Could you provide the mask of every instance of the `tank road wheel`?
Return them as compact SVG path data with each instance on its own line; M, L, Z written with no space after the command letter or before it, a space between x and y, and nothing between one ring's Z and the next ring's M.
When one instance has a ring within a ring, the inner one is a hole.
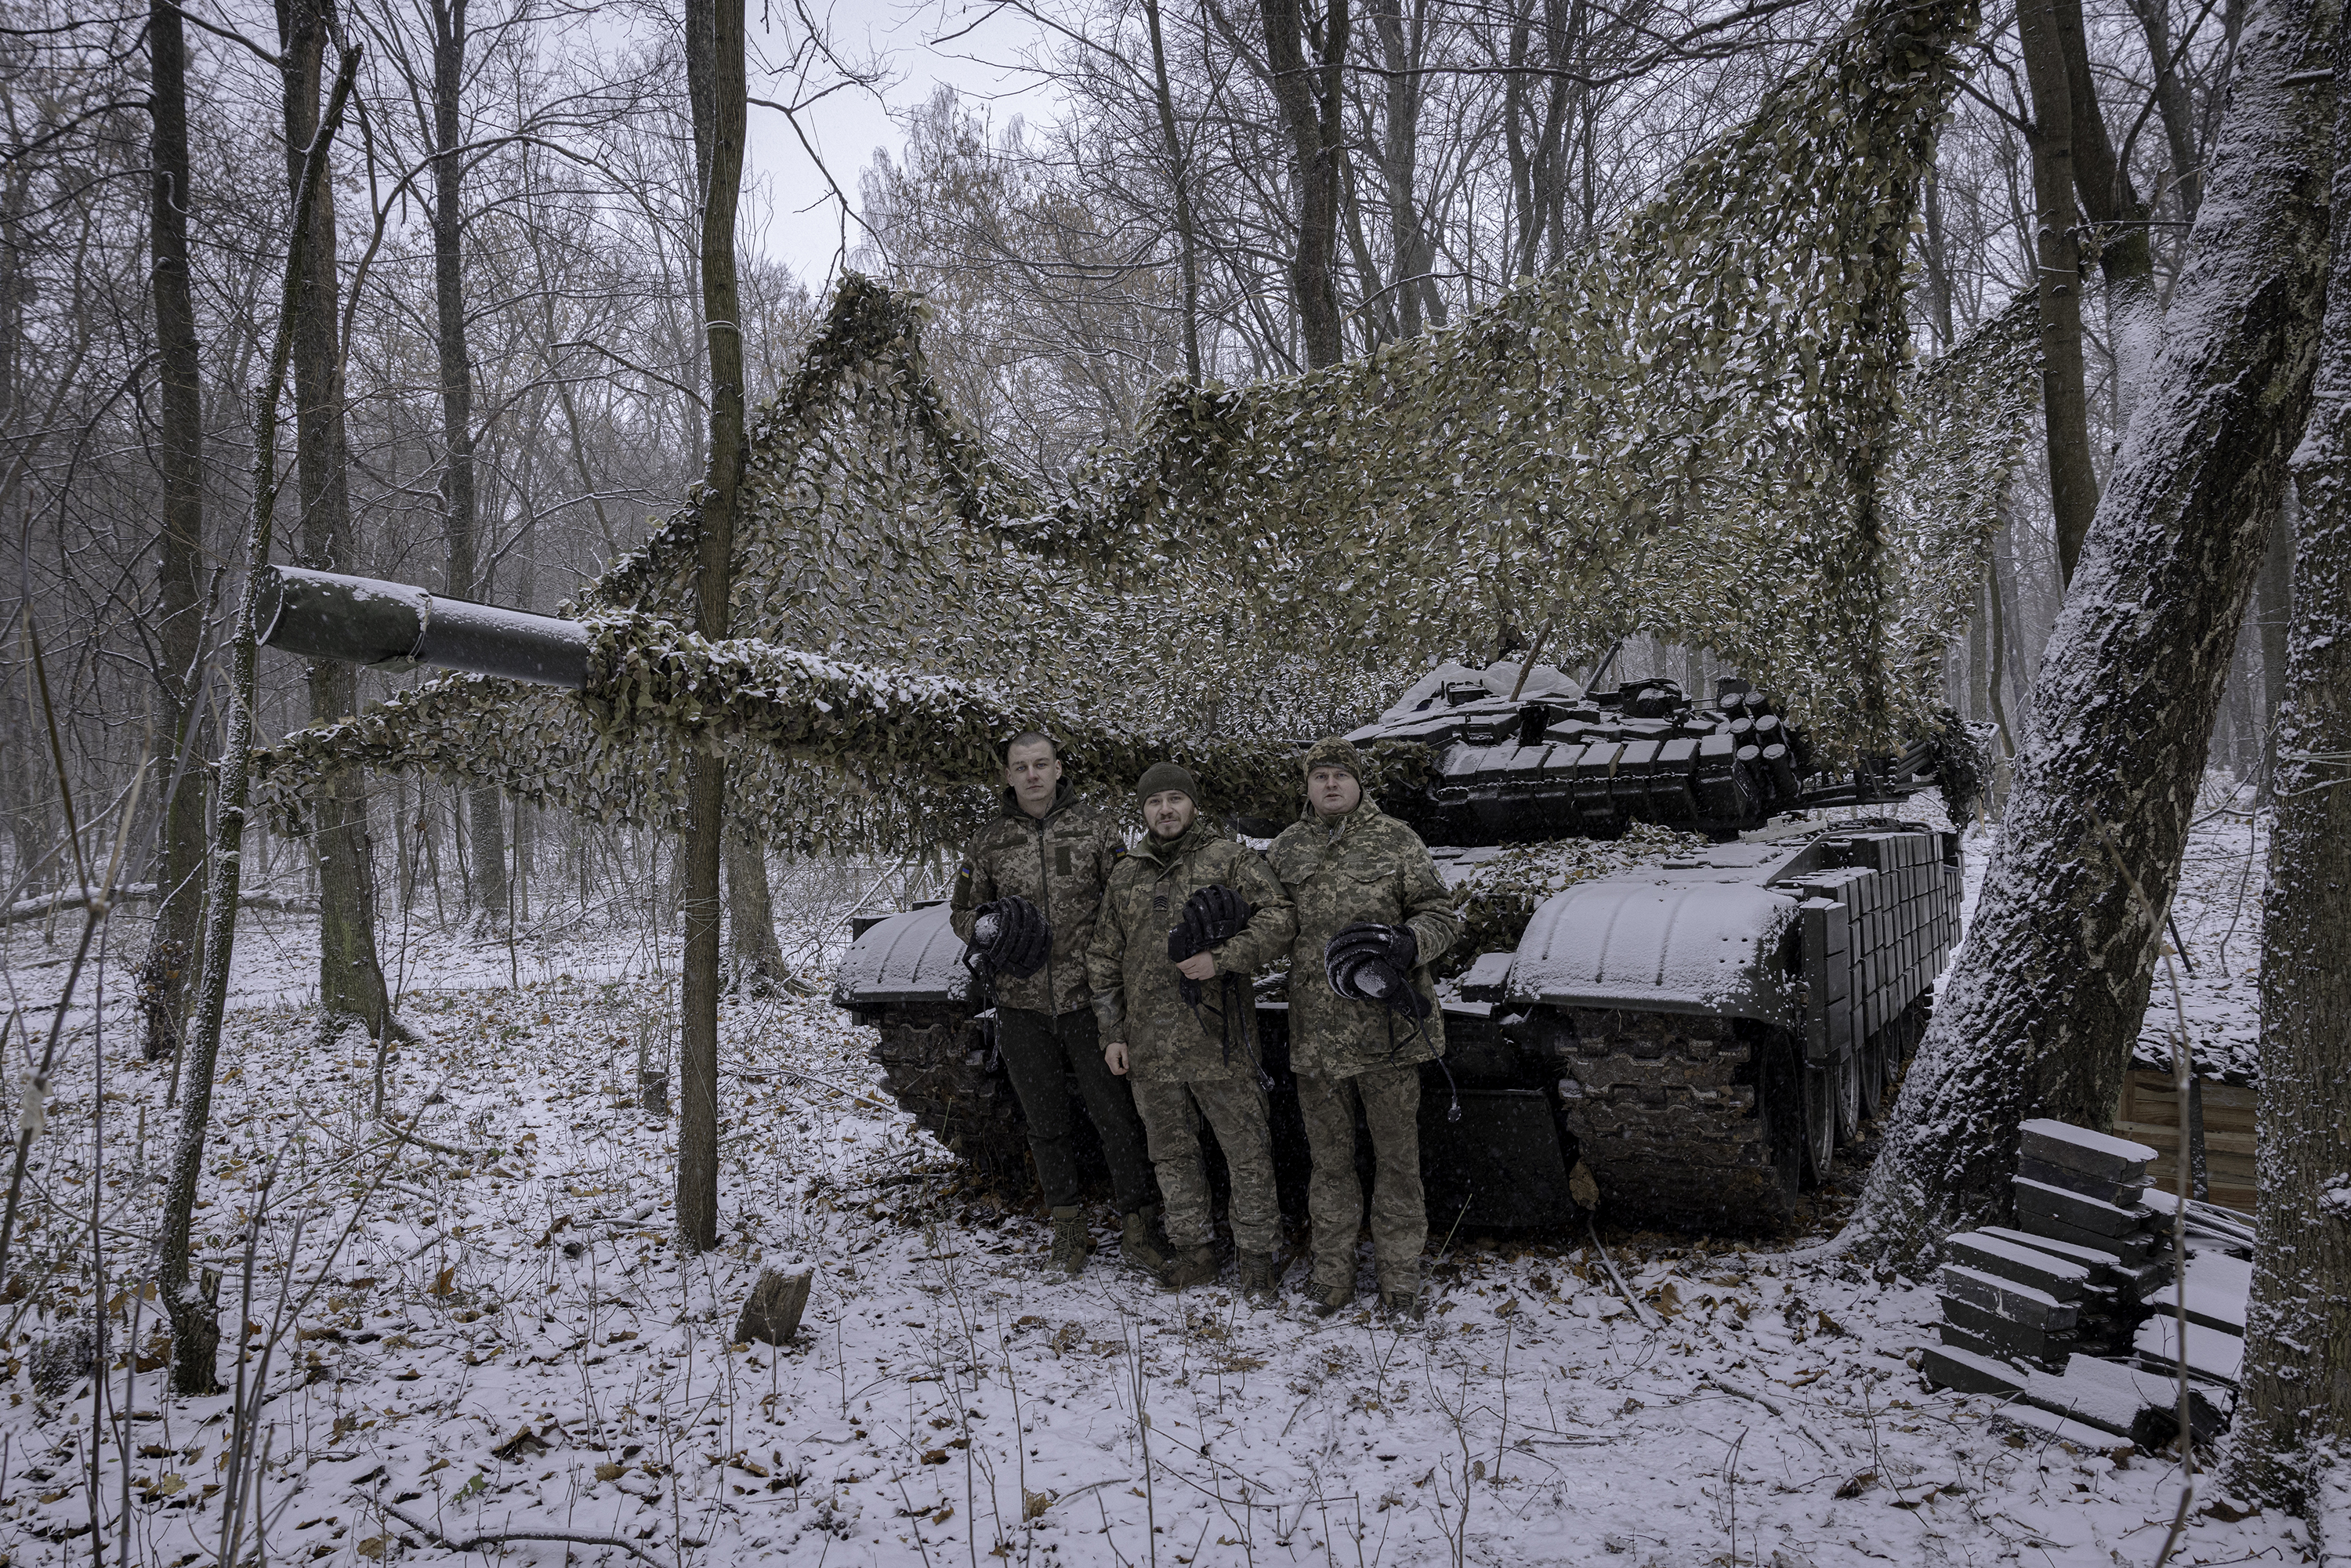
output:
M893 1011L880 1027L880 1040L872 1055L883 1069L891 1092L922 1126L987 1181L1029 1185L1027 1126L1017 1097L978 1021L955 1009L940 1009L912 1014Z
M1861 1051L1855 1051L1847 1053L1830 1069L1833 1084L1835 1118L1835 1143L1838 1147L1847 1146L1858 1138L1863 1113L1863 1087L1864 1066Z
M1834 1071L1830 1067L1805 1062L1802 1068L1803 1126L1803 1167L1806 1185L1824 1183L1831 1172L1837 1141L1837 1117L1834 1101Z
M1792 1211L1803 1184L1805 1158L1805 1129L1802 1084L1802 1047L1793 1037L1783 1033L1773 1036L1761 1047L1761 1062L1759 1076L1759 1115L1764 1125L1763 1141L1772 1173L1772 1182L1781 1212Z

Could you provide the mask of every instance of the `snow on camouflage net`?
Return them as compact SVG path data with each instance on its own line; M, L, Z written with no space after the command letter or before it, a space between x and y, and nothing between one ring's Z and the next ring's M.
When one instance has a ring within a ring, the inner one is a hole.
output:
M258 754L259 804L292 821L308 779L351 768L420 768L604 820L676 821L688 744L726 750L735 815L781 847L910 847L960 836L988 809L992 741L1029 725L1068 737L1074 774L1115 789L1161 754L1219 779L1228 807L1283 817L1296 800L1275 744L1216 736L1299 737L1348 723L1397 672L1553 620L1552 657L1571 663L1633 629L1707 647L1790 703L1824 747L1847 750L1917 723L1939 702L1939 651L1964 623L2023 434L2034 344L2022 304L1918 375L1904 375L1903 264L1917 190L1977 9L1966 0L1907 8L1876 0L1813 64L1769 94L1752 123L1700 155L1583 263L1519 286L1457 325L1328 371L1235 389L1169 387L1133 444L1096 454L1051 505L990 457L927 376L916 299L851 276L790 379L754 416L734 561L733 628L744 640L716 650L668 622L690 620L696 518L691 501L566 609L599 622L599 675L582 695L450 675Z

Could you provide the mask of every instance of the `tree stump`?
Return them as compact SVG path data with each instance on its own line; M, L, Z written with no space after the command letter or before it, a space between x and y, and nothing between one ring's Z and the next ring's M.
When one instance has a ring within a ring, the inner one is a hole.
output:
M744 1305L733 1335L735 1343L745 1343L756 1341L781 1346L795 1334L810 1295L813 1271L805 1268L789 1275L770 1268L764 1270Z

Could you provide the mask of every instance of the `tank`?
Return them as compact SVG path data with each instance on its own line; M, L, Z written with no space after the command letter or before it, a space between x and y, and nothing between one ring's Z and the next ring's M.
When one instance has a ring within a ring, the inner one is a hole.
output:
M1591 691L1548 668L1441 666L1352 737L1377 759L1380 803L1420 831L1449 883L1464 890L1467 940L1440 971L1450 1070L1424 1066L1421 1159L1432 1222L1440 1229L1556 1225L1593 1204L1614 1220L1714 1231L1768 1231L1788 1219L1804 1186L1825 1178L1922 1033L1933 987L1958 936L1958 837L1858 813L1865 805L1940 786L1961 819L1977 773L1957 725L1840 777L1823 771L1781 706L1737 680L1701 703L1664 679ZM1022 1112L993 1048L994 1016L966 970L943 904L859 917L831 999L880 1034L873 1054L896 1098L939 1140L997 1182L1029 1181ZM394 668L431 665L582 690L590 682L588 626L443 598L407 585L279 568L259 587L260 641L286 652ZM1254 986L1285 1208L1302 1213L1307 1156L1290 1060L1285 976L1277 970ZM1223 770L1273 780L1281 769L1262 744L1236 743ZM1823 806L1851 809L1844 821L1787 819ZM1205 778L1220 770L1215 751L1184 748ZM1270 835L1280 822L1237 817L1241 831Z
M1767 1232L1782 1227L1878 1106L1925 1029L1934 986L1958 937L1960 879L1958 835L1860 812L1865 806L1940 786L1963 814L1975 773L1957 727L1835 778L1823 773L1780 705L1735 679L1701 704L1663 679L1589 691L1555 671L1442 666L1351 737L1381 761L1380 804L1420 831L1448 884L1464 887L1469 946L1447 956L1439 981L1450 1071L1425 1065L1420 1157L1433 1228L1556 1226L1592 1206L1614 1221L1716 1233ZM942 904L860 920L832 1000L881 1035L873 1054L898 1100L948 1148L995 1178L1025 1181L1026 1128L993 1047L993 1015L974 990ZM1285 1209L1302 1213L1306 1157L1290 1061L1285 976L1274 972L1255 987ZM1573 841L1615 841L1621 852L1602 871L1534 901L1487 886L1502 857ZM1794 817L1826 806L1852 809L1843 821ZM1280 824L1243 818L1236 828L1263 837Z

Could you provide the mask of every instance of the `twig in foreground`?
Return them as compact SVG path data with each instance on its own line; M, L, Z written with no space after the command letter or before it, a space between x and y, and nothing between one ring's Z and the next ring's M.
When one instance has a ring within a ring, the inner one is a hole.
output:
M1662 1323L1652 1310L1634 1293L1617 1269L1604 1246L1597 1237L1596 1227L1587 1217L1587 1230L1593 1244L1609 1277L1632 1309L1645 1329L1655 1332L1662 1328Z
M1747 1400L1757 1405L1792 1426L1798 1433L1811 1442L1825 1455L1834 1457L1830 1446L1802 1419L1793 1416L1781 1404L1759 1392L1709 1374L1699 1381L1705 1385L1713 1387L1726 1394Z
M463 1553L475 1551L486 1545L520 1541L557 1542L576 1544L617 1548L656 1568L666 1566L632 1542L614 1537L538 1531L499 1531L480 1533L462 1540L449 1536L413 1518L391 1504L382 1505L384 1513L453 1552Z

